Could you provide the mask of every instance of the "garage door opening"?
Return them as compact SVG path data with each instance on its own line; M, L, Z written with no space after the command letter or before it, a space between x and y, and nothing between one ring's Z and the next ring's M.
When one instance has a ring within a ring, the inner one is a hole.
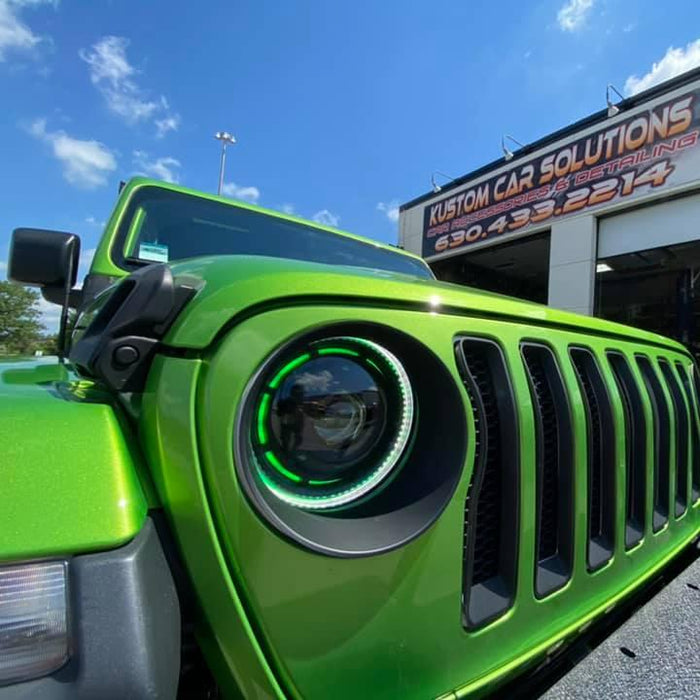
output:
M430 263L435 275L441 280L516 297L530 301L546 304L548 297L550 232L544 233L517 240L512 243L498 245L451 258Z
M698 317L700 313L700 242L696 241L623 254L598 260L596 272L596 316L623 323L671 337L685 344L696 355L700 354L700 340L698 336Z

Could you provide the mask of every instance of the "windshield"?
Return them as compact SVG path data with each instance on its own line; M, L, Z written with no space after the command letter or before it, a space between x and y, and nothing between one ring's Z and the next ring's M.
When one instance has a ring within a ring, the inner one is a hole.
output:
M138 191L130 202L121 235L127 260L142 262L167 262L200 256L219 255L251 255L293 259L336 265L343 265L384 270L433 279L432 272L423 261L341 235L267 214L220 202L155 187L145 187Z

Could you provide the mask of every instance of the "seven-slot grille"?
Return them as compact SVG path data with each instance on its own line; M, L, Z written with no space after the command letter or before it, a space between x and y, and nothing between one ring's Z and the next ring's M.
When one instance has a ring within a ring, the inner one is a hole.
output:
M467 629L479 629L508 611L515 603L519 548L519 506L521 487L519 420L523 411L530 411L535 443L535 537L532 594L542 600L564 586L573 574L575 513L574 498L576 441L571 407L576 401L582 408L586 431L578 438L586 445L586 562L589 575L609 564L615 553L615 524L619 509L624 509L624 549L631 550L641 542L646 528L645 506L648 489L652 494L651 530L655 533L666 527L670 518L680 518L700 497L700 414L697 403L698 380L688 365L649 352L630 356L613 349L601 354L583 345L570 345L567 356L556 352L544 342L525 340L520 344L520 359L530 394L531 405L517 403L511 379L513 372L499 344L484 338L461 338L457 344L457 360L472 407L476 441L474 468L465 509L463 580L463 622ZM624 445L624 485L617 494L615 476L618 445ZM578 391L563 379L567 371ZM623 419L615 421L616 409ZM675 500L670 503L672 483ZM647 471L648 455L653 467Z

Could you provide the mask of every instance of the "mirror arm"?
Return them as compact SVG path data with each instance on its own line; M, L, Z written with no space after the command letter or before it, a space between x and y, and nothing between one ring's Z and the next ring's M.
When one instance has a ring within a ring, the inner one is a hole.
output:
M68 312L70 304L74 263L74 254L69 255L69 263L68 272L64 286L58 338L58 359L61 364L65 362L66 355L67 335L67 326Z

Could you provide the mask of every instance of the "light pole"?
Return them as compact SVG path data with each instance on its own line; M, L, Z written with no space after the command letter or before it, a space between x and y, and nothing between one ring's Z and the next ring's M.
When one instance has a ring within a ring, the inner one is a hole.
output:
M218 191L218 195L221 195L224 179L224 175L226 152L227 145L234 145L236 141L233 135L225 131L217 131L214 137L221 142L222 146L219 177Z

